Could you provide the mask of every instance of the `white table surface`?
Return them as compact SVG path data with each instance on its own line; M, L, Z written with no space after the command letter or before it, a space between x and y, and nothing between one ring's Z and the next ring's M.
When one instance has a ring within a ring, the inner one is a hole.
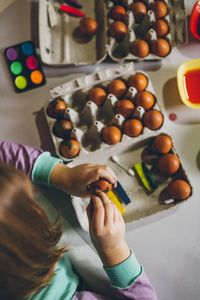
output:
M177 92L176 75L177 69L183 62L200 57L200 42L193 37L188 30L188 43L178 48L174 48L169 56L160 62L151 62L135 63L135 69L141 69L149 74L167 124L167 133L172 136L177 151L194 189L193 196L187 201L179 206L128 225L127 224L126 239L129 247L133 249L139 261L143 265L150 280L157 292L159 299L166 300L173 299L179 300L188 299L195 300L199 299L200 291L199 279L200 275L200 195L200 140L199 136L200 124L200 111L190 109L183 105ZM116 63L106 62L96 65L77 67L59 67L43 66L47 81L45 86L19 94L14 91L3 54L4 48L31 39L38 45L38 1L16 0L0 14L0 124L0 139L7 140L37 146L54 153L54 149L43 112L43 106L50 97L49 89L79 76L95 72L101 69L116 66ZM64 231L63 240L71 243L72 250L69 255L72 261L81 274L98 288L102 282L107 282L106 276L101 269L101 263L90 245L89 235L81 230L76 218L68 196L55 189L41 188L35 192L35 199L40 202L50 217L54 217L61 207L64 224ZM196 0L184 0L189 23L191 11ZM177 117L176 121L170 121L168 117L170 113L175 113ZM99 272L94 271L97 267Z

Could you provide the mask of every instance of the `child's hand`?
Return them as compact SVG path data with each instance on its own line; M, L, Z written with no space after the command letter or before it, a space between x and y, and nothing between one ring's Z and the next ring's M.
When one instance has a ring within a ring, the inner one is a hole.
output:
M111 183L116 188L117 181L117 177L115 174L108 166L88 163L79 165L71 168L63 164L57 163L53 169L50 176L50 181L51 185L58 188L71 195L81 197L90 197L91 193L88 188L91 183L96 181L101 178L106 180Z
M87 212L89 220L90 233L91 239L105 267L110 267L118 264L127 259L130 255L130 251L124 239L125 231L125 226L124 221L119 211L115 205L109 199L106 194L98 190L97 190L95 195L92 195L90 204L87 209Z

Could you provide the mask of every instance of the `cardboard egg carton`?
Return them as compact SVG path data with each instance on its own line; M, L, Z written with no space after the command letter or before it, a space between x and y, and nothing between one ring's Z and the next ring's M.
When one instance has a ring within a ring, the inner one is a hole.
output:
M186 172L184 168L180 157L175 148L173 139L169 136L172 140L172 148L170 152L178 157L180 162L180 167L174 174L166 175L158 170L158 161L161 155L155 152L150 152L151 144L156 136L147 135L141 139L136 138L132 145L122 144L121 147L112 151L105 151L100 155L95 155L95 153L85 157L84 163L96 163L110 166L117 176L118 180L122 186L131 201L127 206L121 197L113 190L125 210L122 216L126 224L129 224L157 214L163 213L171 209L176 209L190 198L193 194L193 188ZM146 165L157 184L157 188L151 191L147 191L141 181L137 176L130 176L127 172L112 161L111 157L114 153L122 164L122 165L134 170L134 165L143 161ZM177 179L185 180L189 185L191 189L190 195L186 199L179 201L172 200L167 191L167 187L170 182ZM72 197L72 203L78 220L83 230L89 231L89 227L86 208L90 201L90 198ZM68 164L72 167L77 166L82 162L81 157ZM163 132L159 132L158 135L161 134L167 134Z
M61 155L60 150L60 146L63 141L63 139L56 136L53 132L53 128L57 120L48 115L47 110L49 103L55 99L60 98L64 100L67 106L62 119L67 119L72 123L73 127L69 138L77 140L80 146L80 151L77 157L73 157L76 161L78 157L83 160L88 154L95 153L99 153L96 155L101 155L106 149L113 152L124 145L130 145L139 139L143 139L145 136L154 135L164 126L164 116L162 126L157 130L151 130L144 126L141 134L137 137L130 137L123 132L123 125L126 119L120 114L115 114L115 106L118 101L118 98L112 94L107 94L107 98L102 106L98 106L93 102L88 100L88 93L94 86L103 87L105 90L110 82L115 79L120 79L127 83L130 76L136 73L134 70L133 63L128 63L118 67L102 70L96 73L91 74L74 79L64 84L50 90L52 98L47 102L44 109L50 131L57 155L67 162L71 160ZM120 143L113 145L109 145L102 140L102 130L109 125L115 125L122 130L122 137ZM142 73L148 78L148 84L145 90L151 92L154 96L155 101L152 108L161 112L154 90L148 75L141 71L137 71L137 73ZM136 106L132 116L142 121L145 113L144 107ZM129 99L133 102L138 91L132 87L127 88L126 94L123 98Z
M149 151L152 141L160 134L165 134L165 121L159 130L149 130L146 126L140 135L132 138L124 134L121 141L117 144L111 146L103 142L101 138L101 131L103 127L111 124L115 124L120 127L123 123L121 116L115 115L114 110L114 106L118 99L111 94L107 95L106 103L101 107L98 107L87 99L88 92L94 87L99 86L107 87L110 82L115 79L121 79L127 82L128 78L137 72L142 73L148 78L148 85L146 90L151 92L156 97L156 102L153 108L161 111L151 82L147 74L141 71L134 71L133 62L113 68L106 69L98 72L77 78L54 88L50 90L51 98L47 102L44 108L45 113L54 145L58 156L68 163L69 167L73 167L85 163L108 165L115 173L120 183L131 201L127 206L117 194L117 196L125 210L123 217L126 224L131 223L139 220L165 211L187 201L193 195L193 190L190 182L179 156L174 147L174 141L170 152L179 158L180 164L178 171L171 175L162 174L158 169L158 161L161 155L157 153L153 153ZM59 149L63 139L56 137L53 133L53 129L54 125L57 120L50 117L47 113L47 108L50 102L60 97L64 99L68 106L63 117L71 120L74 128L71 133L72 138L78 139L81 147L80 153L72 160L67 159L61 155ZM117 156L126 170L130 169L134 170L134 165L138 163L144 162L159 187L151 191L146 190L140 181L137 176L132 176L112 160L113 155ZM170 181L176 179L181 179L187 182L191 188L191 192L188 198L181 201L175 201L171 199L167 192L167 187ZM88 231L88 221L86 208L90 200L89 198L72 197L72 203L78 220L83 230ZM131 100L134 93L138 93L133 89L128 88L126 96ZM144 112L140 110L136 112L138 118L142 118ZM104 121L101 120L103 115Z
M84 37L80 32L79 26L80 18L71 16L65 13L61 13L59 9L61 2L54 0L39 0L39 28L40 50L41 59L45 64L52 65L81 65L99 63L103 61L108 55L113 61L122 62L126 60L158 60L163 58L150 52L145 58L139 58L132 54L130 49L132 44L137 40L145 39L151 47L151 43L158 38L155 30L151 27L155 19L155 15L151 8L154 0L143 0L147 8L147 13L141 23L137 24L130 7L134 2L133 0L121 0L118 4L123 6L126 10L126 14L123 20L128 29L126 34L122 41L118 43L109 33L109 27L114 20L110 17L110 13L115 4L111 1L103 0L99 1L89 0L82 1L83 7L82 11L88 16L98 21L99 28L98 33L91 38ZM187 40L187 29L185 8L184 4L184 0L161 0L166 4L168 11L167 15L163 18L167 23L169 27L169 32L163 38L169 42L171 48L184 44ZM55 23L53 27L51 26L49 13L49 4L53 5Z
M138 141L127 151L122 150L117 154L120 160L124 163L130 160L133 167L137 163L143 161L146 165L151 173L158 186L156 189L148 193L137 178L131 178L126 175L122 177L122 172L118 173L118 179L121 183L129 196L131 200L131 203L127 205L122 204L126 211L123 215L124 220L127 224L165 211L169 209L177 207L181 204L185 203L193 194L193 188L190 181L186 171L182 163L181 158L178 154L174 146L173 139L169 136L172 140L172 148L169 153L176 155L179 158L180 164L179 170L170 175L163 174L158 168L158 161L162 155L156 153L152 153L149 149L154 137L151 136L146 138L141 141ZM170 197L167 191L167 187L170 182L177 179L185 181L188 183L191 189L190 195L186 199L179 201L175 200ZM115 166L111 165L115 172L118 172ZM165 134L167 133L160 132L159 134Z

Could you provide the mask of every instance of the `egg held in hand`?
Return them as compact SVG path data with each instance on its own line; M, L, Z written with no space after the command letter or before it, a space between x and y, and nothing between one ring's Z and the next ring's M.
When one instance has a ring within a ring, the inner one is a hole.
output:
M101 179L100 180L93 182L90 186L90 192L93 194L94 193L96 189L98 189L105 193L108 193L112 188L112 184L105 180Z

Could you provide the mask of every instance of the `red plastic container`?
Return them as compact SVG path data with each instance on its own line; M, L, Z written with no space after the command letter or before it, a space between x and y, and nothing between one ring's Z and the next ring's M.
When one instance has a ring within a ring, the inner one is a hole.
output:
M200 1L197 1L194 5L194 6L191 13L190 26L190 30L194 37L200 40Z

